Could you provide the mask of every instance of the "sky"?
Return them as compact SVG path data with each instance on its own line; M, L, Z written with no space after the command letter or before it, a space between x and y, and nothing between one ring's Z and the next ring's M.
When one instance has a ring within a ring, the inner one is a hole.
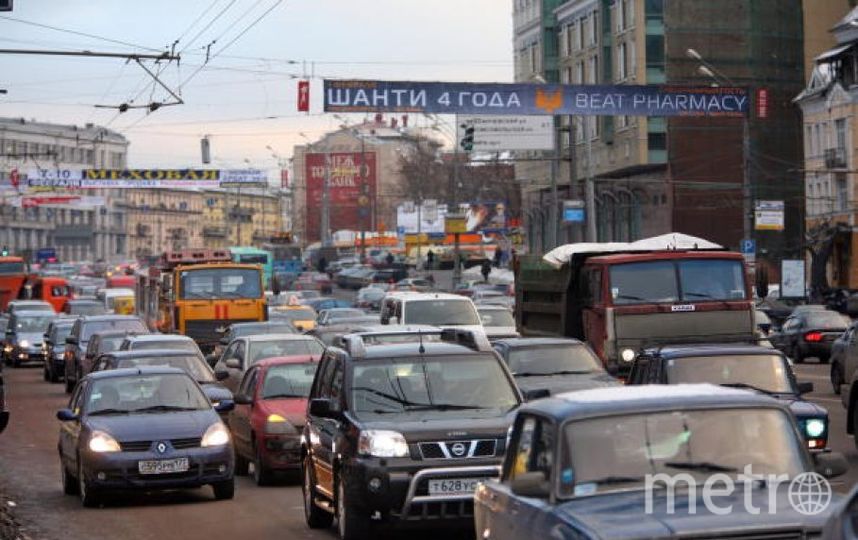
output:
M184 104L164 107L150 114L140 108L120 114L115 107L122 103L141 104L173 101L136 63L116 58L2 54L0 86L9 93L0 96L0 116L79 125L91 122L120 132L129 139L129 167L137 168L200 167L200 137L210 135L214 167L275 168L292 154L292 146L306 143L300 132L313 140L344 123L322 112L322 79L329 78L511 82L513 74L511 1L496 0L16 0L12 13L0 13L0 48L158 54L173 47L182 59L178 62L145 63L173 91L180 94ZM296 111L297 80L306 77L312 82L310 115ZM365 115L348 115L347 123L360 123Z

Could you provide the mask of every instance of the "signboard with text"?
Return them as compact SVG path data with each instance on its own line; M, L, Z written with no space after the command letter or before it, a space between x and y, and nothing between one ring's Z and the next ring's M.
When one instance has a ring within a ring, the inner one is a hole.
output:
M321 213L326 171L329 167L330 191L330 223L331 231L346 229L355 230L370 226L369 213L370 205L365 205L365 217L361 218L361 201L371 202L375 200L376 186L376 156L374 152L345 153L309 153L305 155L306 198L305 202L307 241L311 242L321 239ZM365 160L365 177L361 172Z
M475 115L458 117L456 122L457 128L457 140L462 141L468 128L473 128L472 151L495 152L518 150L550 150L554 148L553 125L553 118L546 116Z
M781 260L781 279L780 298L802 298L806 296L806 290L805 261L799 259L795 260Z
M257 169L228 169L224 170L212 169L39 169L28 171L26 183L29 189L50 188L79 189L123 188L146 188L181 187L211 188L240 185L267 185L267 172Z
M767 230L782 231L785 227L784 201L757 201L755 209L755 230Z
M407 112L449 114L530 115L618 115L641 116L746 116L749 110L749 96L746 88L735 87L645 85L573 85L518 83L458 83L357 80L324 80L324 111L329 112Z

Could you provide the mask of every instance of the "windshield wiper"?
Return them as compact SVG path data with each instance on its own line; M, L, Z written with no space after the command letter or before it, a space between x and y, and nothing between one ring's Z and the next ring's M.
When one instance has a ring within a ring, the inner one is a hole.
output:
M264 395L263 399L268 399L289 398L301 398L308 397L300 394L287 394L283 393L285 394Z
M703 461L699 462L687 461L689 462L665 462L664 465L671 468L704 472L735 472L738 470L734 467L723 465L712 462L707 462Z
M644 477L622 476L609 476L589 481L598 485L605 485L627 483L633 483L642 482L646 479Z
M633 295L620 294L615 297L615 299L623 299L641 301L645 302L649 300L646 298L641 297Z
M423 405L421 404L412 402L408 400L400 398L396 396L382 392L370 387L359 386L352 389L355 390L362 390L395 402L404 405Z
M131 410L130 412L136 413L137 412L145 412L168 411L193 411L198 409L191 407L187 407L167 405L155 405L153 406L145 407Z
M567 375L589 374L592 373L592 370L560 370L562 371L548 372L514 372L513 375L515 377L529 377L544 376Z
M786 393L784 392L777 392L764 389L749 384L743 383L721 383L720 386L733 388L754 390L768 395L774 395L780 393Z
M89 416L103 415L118 414L129 414L131 411L125 409L107 408L98 410L88 413Z
M682 293L686 296L692 296L701 298L705 298L714 299L714 298L715 297L710 294L697 292L691 292L685 291Z
M486 409L489 407L452 404L414 404L406 406L408 411L423 410L477 410Z

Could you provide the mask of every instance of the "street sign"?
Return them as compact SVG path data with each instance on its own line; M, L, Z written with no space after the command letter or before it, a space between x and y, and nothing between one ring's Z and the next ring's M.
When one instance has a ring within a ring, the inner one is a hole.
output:
M755 214L755 230L773 230L780 231L784 230L785 219L784 206L784 201L761 201L756 201Z
M464 141L470 136L470 146L468 150L490 152L495 152L519 150L550 150L554 148L553 127L553 117L545 116L478 115L472 116L460 116L457 120L457 140Z
M751 239L743 239L741 242L741 252L744 254L756 254L756 245L755 240Z
M562 220L567 223L583 223L585 220L585 216L584 201L578 200L564 200L563 205Z

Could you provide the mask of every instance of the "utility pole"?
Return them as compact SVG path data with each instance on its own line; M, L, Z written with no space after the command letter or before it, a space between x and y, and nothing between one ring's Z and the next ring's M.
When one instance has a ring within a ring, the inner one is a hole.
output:
M546 252L558 246L558 234L559 224L558 211L559 201L557 175L558 177L558 163L561 156L561 140L559 131L560 117L556 115L552 117L552 126L554 138L554 153L553 158L550 162L550 178L551 192L549 212L549 232Z
M585 138L587 155L585 173L585 214L587 222L587 242L597 242L597 225L596 212L595 189L595 184L592 172L592 142L591 137L585 128L584 117L579 116L582 132Z

